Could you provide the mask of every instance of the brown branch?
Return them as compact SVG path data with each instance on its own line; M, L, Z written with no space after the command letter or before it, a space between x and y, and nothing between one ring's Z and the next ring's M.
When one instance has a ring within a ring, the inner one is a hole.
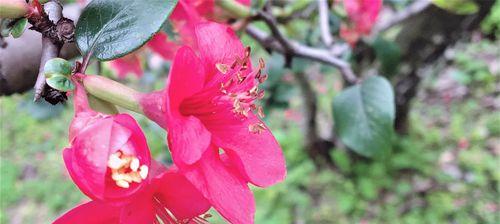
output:
M291 47L293 52L292 56L304 58L323 63L336 67L340 72L344 80L350 85L357 83L359 80L354 74L351 68L349 63L332 55L330 52L324 49L315 48L303 45L301 43L291 40L287 40ZM266 32L262 31L254 26L250 25L245 29L247 33L264 47L278 52L284 54L288 53L287 52L280 43L276 40L274 36L268 35Z
M390 28L405 21L410 18L418 14L424 10L431 5L431 1L429 0L417 0L408 6L404 9L392 14L390 18L384 19L379 19L372 32L372 34L377 34L381 32L385 31Z
M42 52L37 79L34 87L35 91L34 101L40 99L44 93L46 82L44 72L44 66L47 61L51 59L59 56L61 48L65 42L70 42L74 41L74 24L72 20L67 19L62 17L62 4L55 0L53 0L44 4L44 11L41 15L29 18L29 22L34 26L29 29L36 30L42 34Z

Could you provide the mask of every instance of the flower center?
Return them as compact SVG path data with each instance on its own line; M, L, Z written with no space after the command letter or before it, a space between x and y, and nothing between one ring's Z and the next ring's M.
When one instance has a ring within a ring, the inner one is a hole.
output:
M148 166L144 165L140 165L140 162L138 158L132 155L127 155L121 152L122 151L117 151L109 156L107 165L111 170L111 177L115 182L117 186L124 188L129 188L130 184L134 182L136 183L140 183L145 180L148 174Z
M249 65L250 57L250 48L247 47L243 58L236 57L230 64L218 63L214 65L218 72L205 86L204 90L183 101L181 105L181 113L185 115L194 115L202 118L205 117L209 122L213 121L211 116L223 110L230 110L234 115L243 120L249 116L249 114L254 113L263 118L265 115L261 106L255 103L264 97L264 90L259 90L259 85L268 78L268 74L262 74L262 70L265 66L264 60L260 58L257 69L251 69ZM257 122L248 126L248 130L252 133L261 133L265 128L264 124Z

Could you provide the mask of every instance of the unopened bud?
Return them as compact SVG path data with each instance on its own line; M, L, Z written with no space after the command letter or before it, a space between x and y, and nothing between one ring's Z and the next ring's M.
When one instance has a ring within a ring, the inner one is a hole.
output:
M26 2L25 0L0 0L0 18L17 18L22 17L28 14L29 12L29 6Z

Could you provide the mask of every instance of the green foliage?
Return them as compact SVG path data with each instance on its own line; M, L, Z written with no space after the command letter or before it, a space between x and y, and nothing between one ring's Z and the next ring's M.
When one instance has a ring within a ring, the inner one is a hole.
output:
M356 152L367 157L378 156L382 155L390 150L392 137L395 114L394 94L391 85L385 78L373 76L365 80L360 84L347 88L334 98L333 105L333 112L335 124L335 129L343 143Z
M70 78L72 68L70 63L64 59L60 58L54 58L47 61L44 67L44 72L46 79L47 84L53 88L64 92L73 90L75 87Z
M481 28L485 33L489 34L493 34L497 37L495 38L500 38L500 1L497 0L493 6L490 13L487 17L481 24Z
M437 6L444 9L457 14L462 15L466 15L475 13L479 10L479 6L472 0L432 0L433 3Z
M385 39L379 35L372 44L372 46L375 51L376 56L377 60L379 60L381 65L380 69L380 73L390 77L394 76L399 70L399 66L401 58L401 51L399 47L395 42Z
M162 26L170 14L177 4L177 0L158 0L146 1L124 0L94 0L88 4L82 13L76 26L76 41L79 49L84 55L91 54L101 60L109 60L121 57L137 49L146 43Z
M11 30L11 34L14 38L18 38L23 34L25 29L26 29L28 22L27 18L21 18L13 25Z
M74 89L75 87L74 85L69 78L69 77L62 75L58 74L54 74L52 75L46 79L46 83L53 88L64 92L70 91Z

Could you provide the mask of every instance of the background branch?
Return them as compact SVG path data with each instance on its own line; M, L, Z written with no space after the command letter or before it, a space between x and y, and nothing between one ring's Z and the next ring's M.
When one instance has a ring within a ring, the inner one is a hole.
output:
M298 42L290 40L287 41L292 49L292 56L304 58L323 63L336 67L340 72L344 80L350 85L354 84L358 82L358 78L354 74L351 68L349 63L332 55L330 52L324 49L316 48L311 47L303 45ZM247 33L264 47L264 48L276 51L282 54L286 54L287 52L279 43L273 36L269 35L265 32L260 30L253 25L249 25L246 29Z
M319 23L321 32L321 36L322 40L326 46L330 47L333 43L333 39L331 34L329 22L329 8L327 0L318 0L319 19Z

